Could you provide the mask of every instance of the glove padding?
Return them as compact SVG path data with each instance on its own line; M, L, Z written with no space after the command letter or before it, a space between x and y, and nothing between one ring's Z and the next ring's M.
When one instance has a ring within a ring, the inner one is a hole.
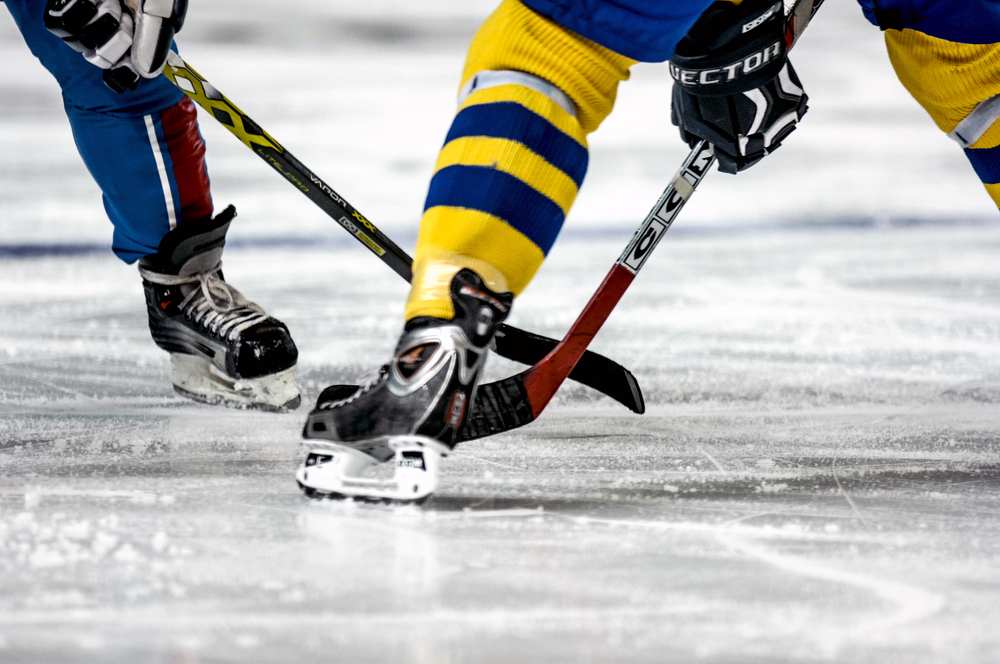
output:
M104 81L118 92L136 88L141 77L154 78L161 73L175 34L181 29L187 8L187 0L68 0L47 0L44 21L46 28L84 56L91 63L105 70Z
M749 167L777 148L806 112L808 99L786 55L785 24L781 2L773 0L746 0L738 6L722 1L713 3L678 45L671 61L671 74L675 80L672 98L672 123L679 127L682 139L692 146L700 140L708 140L714 147L720 170L729 173L736 173Z

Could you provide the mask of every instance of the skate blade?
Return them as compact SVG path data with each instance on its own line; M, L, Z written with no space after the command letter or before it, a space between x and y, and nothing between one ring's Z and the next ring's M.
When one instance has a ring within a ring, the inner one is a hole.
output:
M361 476L364 471L380 463L377 459L357 449L333 442L312 440L304 443L308 450L305 461L296 472L296 479L300 487L310 497L350 498L367 501L401 503L422 503L436 490L440 459L451 450L438 441L422 436L408 435L387 437L379 443L393 450L394 473L391 479L378 479Z
M171 380L176 392L187 398L210 405L223 405L228 407L254 409L272 412L285 412L296 409L301 404L301 396L294 374L294 367L263 377L252 379L234 379L226 375L207 359L190 355L175 353L171 355Z

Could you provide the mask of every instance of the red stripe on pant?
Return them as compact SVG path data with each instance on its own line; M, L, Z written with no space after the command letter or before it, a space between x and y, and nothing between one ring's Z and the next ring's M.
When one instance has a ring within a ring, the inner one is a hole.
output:
M173 165L174 175L180 197L181 221L187 221L210 217L213 211L210 189L210 183L205 162L205 145L198 128L196 107L190 99L186 97L177 104L160 113L161 124Z

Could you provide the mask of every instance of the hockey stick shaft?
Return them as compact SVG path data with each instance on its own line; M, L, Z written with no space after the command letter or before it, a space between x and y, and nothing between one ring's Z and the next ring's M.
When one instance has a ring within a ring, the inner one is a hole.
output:
M176 53L170 52L164 75L195 102L208 112L250 149L279 173L406 281L412 281L412 258L320 178L297 159L210 83L193 69ZM606 357L588 352L569 377L613 398L635 412L644 412L644 404L637 382L629 371ZM555 340L503 324L497 334L496 353L517 362L532 365L537 362L557 345Z
M715 162L713 147L706 141L701 141L692 150L678 172L637 231L621 256L611 269L566 335L549 354L525 373L524 381L534 417L538 416L547 405L558 388L572 370L631 284L702 179Z

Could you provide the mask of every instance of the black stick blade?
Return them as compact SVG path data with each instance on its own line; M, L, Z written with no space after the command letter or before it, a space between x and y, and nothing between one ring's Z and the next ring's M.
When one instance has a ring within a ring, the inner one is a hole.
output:
M603 356L587 350L568 377L614 399L636 413L641 414L645 411L644 400L639 385L633 374L623 366ZM555 340L503 324L500 328L495 339L498 354L514 361L529 365L535 365L557 345Z
M501 433L528 424L535 419L524 383L523 374L518 374L493 383L482 384L478 386L472 409L460 433L459 443Z

